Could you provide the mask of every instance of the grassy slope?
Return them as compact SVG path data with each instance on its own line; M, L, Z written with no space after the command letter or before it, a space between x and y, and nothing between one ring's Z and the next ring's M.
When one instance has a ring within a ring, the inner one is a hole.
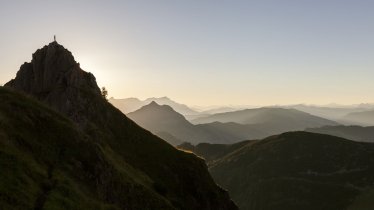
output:
M215 162L211 169L211 173L218 183L228 189L232 197L242 210L251 209L285 209L290 210L295 209L320 209L333 210L345 209L351 205L351 209L361 209L356 206L370 206L370 189L373 189L374 173L374 144L355 142L332 136L302 132L292 132L270 137L256 143L246 145Z
M0 107L0 163L1 167L0 180L0 209L59 209L115 209L127 207L131 209L142 208L174 209L169 202L153 189L152 180L145 174L133 168L117 157L108 149L94 143L85 135L75 128L72 122L41 104L33 100L1 88L0 93L1 102ZM113 196L109 197L106 193L109 187L112 192Z
M125 136L129 137L129 132L133 135L130 142L118 139L104 138L108 133L100 133L100 129L91 131L90 135L81 132L70 120L32 99L0 87L0 205L0 209L176 209L187 209L191 207L202 206L203 209L210 209L206 206L212 204L211 208L224 209L235 209L234 207L220 206L220 199L227 202L227 195L217 187L210 177L203 161L189 154L176 150L171 146L137 126L130 121L124 123L133 124L133 128L129 127L129 131L122 129L121 132L128 132ZM119 128L109 127L114 131ZM116 125L121 127L120 121ZM95 129L94 125L90 128Z

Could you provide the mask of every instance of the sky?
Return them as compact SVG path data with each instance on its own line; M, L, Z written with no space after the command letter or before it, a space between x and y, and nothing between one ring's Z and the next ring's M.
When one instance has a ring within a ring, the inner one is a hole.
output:
M99 85L107 87L110 97L119 98L136 97L141 98L167 96L179 102L191 105L272 105L305 103L310 104L325 104L334 103L343 104L374 103L374 0L257 0L142 0L124 1L66 0L62 1L46 0L23 1L17 0L0 0L0 27L1 31L0 48L0 84L4 84L15 76L21 64L31 61L31 54L53 40L53 35L57 35L57 41L71 51L84 70L94 74Z

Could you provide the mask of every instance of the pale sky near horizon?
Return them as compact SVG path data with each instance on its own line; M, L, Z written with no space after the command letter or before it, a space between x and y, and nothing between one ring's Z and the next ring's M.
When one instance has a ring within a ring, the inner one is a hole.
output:
M87 1L89 0L41 1L0 0L0 26L1 30L0 49L0 84L4 84L15 76L21 64L31 60L31 54L53 40L53 35L57 34L57 41L71 51L83 69L94 74L100 86L106 86L110 96L117 98L136 97L141 98L167 96L176 101L190 105L225 105L229 104L250 105L294 104L298 103L319 104L337 103L342 104L374 103L374 0L260 0L256 1L222 0L185 0Z

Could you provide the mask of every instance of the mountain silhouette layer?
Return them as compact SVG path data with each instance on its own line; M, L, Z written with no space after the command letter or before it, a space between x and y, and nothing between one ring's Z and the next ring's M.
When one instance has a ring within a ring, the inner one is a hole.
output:
M316 128L312 128L306 129L306 131L311 132L325 134L336 136L348 139L357 141L370 142L374 142L374 126L363 127L361 126L323 126L325 127Z
M264 132L256 129L255 126L247 125L243 125L236 123L221 123L217 122L198 125L194 125L188 121L184 116L177 112L171 107L167 105L160 105L155 102L151 102L150 104L144 106L138 110L130 113L127 116L146 129L151 131L157 135L163 138L170 143L174 145L178 145L184 142L189 142L193 144L196 144L204 142L217 143L233 143L249 139L263 138L270 135L270 133Z
M142 107L140 109L130 113L126 116L133 120L141 126L151 131L160 136L164 137L169 142L174 145L177 145L187 141L188 142L196 143L200 141L209 141L207 135L202 131L185 119L183 115L173 110L173 108L167 105L160 105L153 101L149 104Z
M311 114L316 116L335 121L340 122L341 119L346 115L353 112L365 111L370 107L368 104L368 107L356 105L348 106L341 106L337 105L333 106L325 106L309 105L299 104L297 105L292 105L283 107L286 108L291 108Z
M304 130L305 128L314 127L319 127L327 125L339 125L336 122L319 117L303 112L293 109L276 108L264 107L265 108L248 109L237 111L232 112L220 113L209 116L196 119L192 121L195 124L199 124L217 122L215 121L224 123L231 122L242 124L246 124L253 125L258 130L269 133L274 134L290 131Z
M177 150L161 139L134 123L103 98L93 75L82 70L70 52L56 42L53 42L34 53L31 62L22 65L15 78L5 85L9 90L1 88L0 131L2 146L0 156L1 166L0 177L0 209L238 209L230 199L227 192L216 185L211 177L203 160L193 155Z
M149 104L154 101L155 102L161 105L167 105L171 107L179 113L183 115L195 115L199 113L186 105L178 103L172 100L167 97L151 97L153 98L148 98L144 100L141 100L137 98L130 98L120 99L110 98L109 101L111 103L116 107L126 114L137 110L144 106Z
M370 111L366 111L356 112L350 113L344 116L341 120L345 122L346 124L355 125L370 126L374 126L374 110L368 110Z
M197 151L197 154L205 158L209 162L211 174L219 184L228 189L233 199L242 210L270 210L274 209L287 210L295 210L304 209L309 210L372 209L374 205L374 144L370 143L356 142L333 136L298 131L286 133L269 137L262 140L250 141L229 145L201 144L195 147L180 145L184 150Z

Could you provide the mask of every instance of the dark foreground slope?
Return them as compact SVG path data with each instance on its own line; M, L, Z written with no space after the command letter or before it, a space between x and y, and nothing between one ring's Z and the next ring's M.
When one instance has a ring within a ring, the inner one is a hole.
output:
M305 132L290 132L257 141L251 141L232 152L223 153L223 157L210 162L210 172L219 184L228 189L233 199L242 210L298 210L302 209L309 210L374 209L374 144L356 142L332 136ZM213 145L210 150L218 147ZM222 146L217 150L222 152Z
M0 163L1 167L0 178L0 209L127 209L148 208L165 209L174 209L171 203L157 192L157 187L149 176L127 164L113 153L110 149L93 142L91 138L83 133L68 119L40 103L0 87L0 145Z
M5 159L1 164L8 164L8 169L0 172L2 177L11 177L12 183L4 179L0 179L0 195L5 195L1 205L14 206L22 196L34 196L23 200L26 206L40 205L47 209L101 209L97 206L111 206L118 209L237 209L230 199L227 193L218 187L211 178L203 161L190 154L189 155L175 149L164 141L138 126L110 104L100 95L94 76L80 69L70 52L57 43L53 42L34 53L32 62L23 64L14 80L5 85L26 93L43 102L71 120L67 120L55 113L42 107L39 103L31 102L25 97L11 93L4 94L11 95L9 100L11 105L2 108L1 121L4 145L9 144L9 148L2 150ZM18 116L13 116L10 111L15 103L24 108L14 109ZM57 119L62 119L62 127ZM18 137L17 133L26 133Z

